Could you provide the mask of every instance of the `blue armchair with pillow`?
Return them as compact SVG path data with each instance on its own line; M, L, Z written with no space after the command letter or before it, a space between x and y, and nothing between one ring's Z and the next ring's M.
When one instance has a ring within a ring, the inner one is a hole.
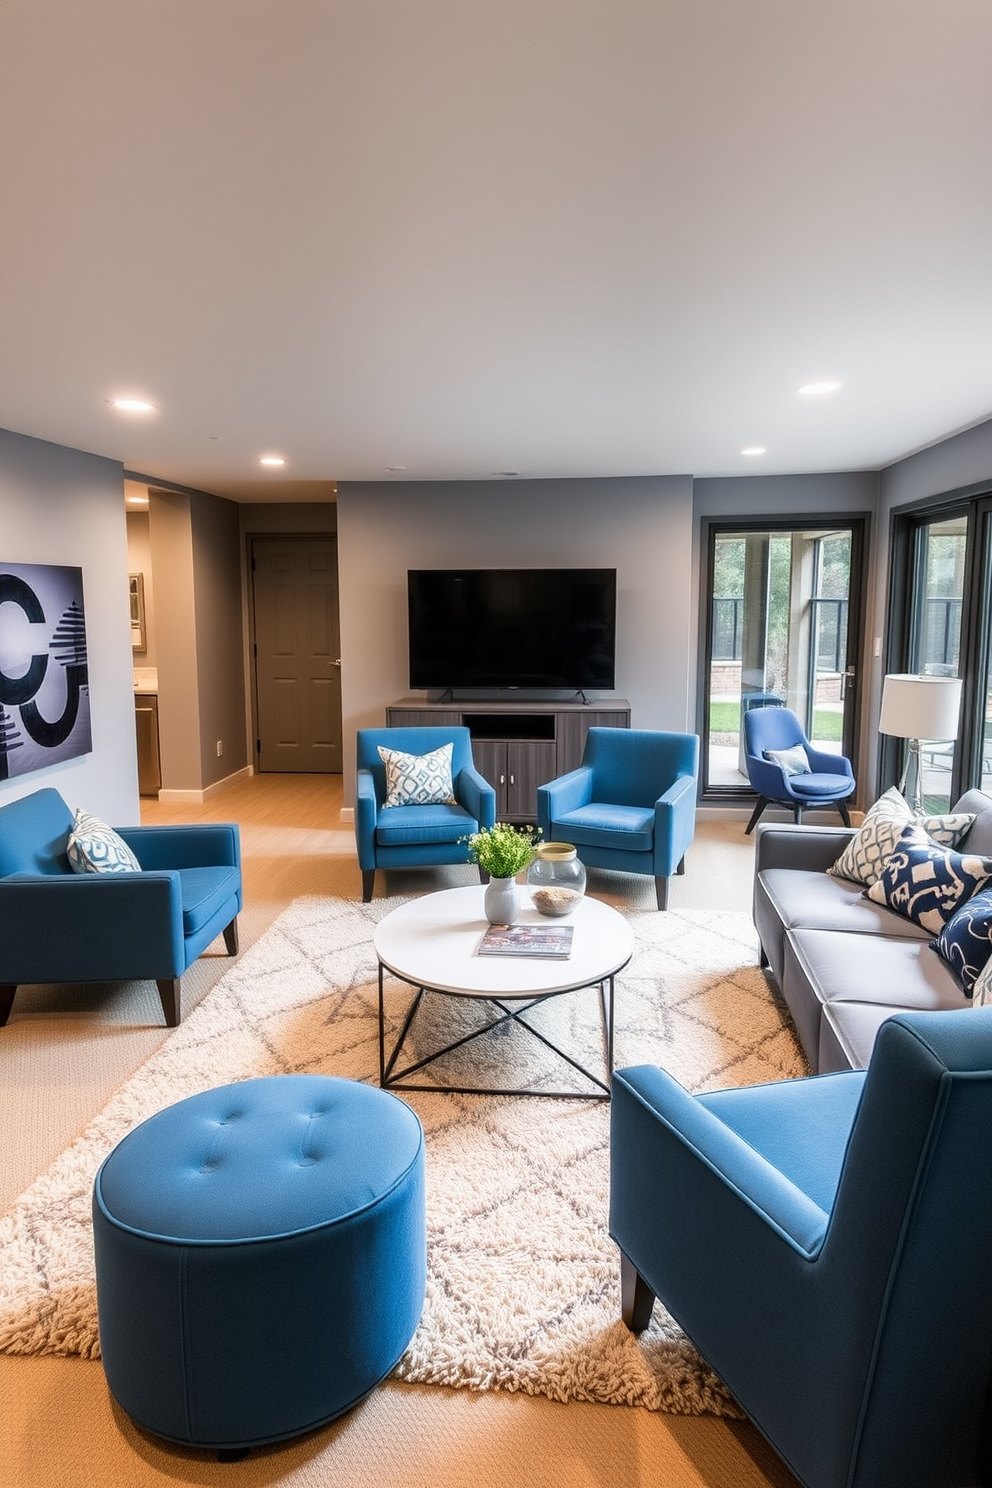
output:
M80 810L74 813L55 789L45 788L0 807L0 1027L8 1021L18 985L148 979L156 981L167 1026L180 1023L181 974L222 933L229 955L237 955L237 916L242 906L239 832L235 824L111 828Z
M660 1299L805 1488L974 1488L989 1482L992 1375L992 1182L992 1009L901 1013L882 1024L868 1069L693 1095L662 1070L646 1065L614 1074L611 1119L611 1232L621 1250L622 1318L634 1332L647 1327L655 1298Z
M785 805L792 811L797 824L801 824L803 808L833 807L838 810L845 826L851 825L847 799L854 792L856 784L850 762L841 755L816 749L809 741L796 714L783 706L747 710L743 719L746 766L749 782L759 798L746 828L747 835L752 832L767 805L774 803Z
M496 790L475 770L469 730L461 726L364 729L358 731L355 829L364 903L372 900L376 870L469 862L466 837L480 829L493 826L496 818Z

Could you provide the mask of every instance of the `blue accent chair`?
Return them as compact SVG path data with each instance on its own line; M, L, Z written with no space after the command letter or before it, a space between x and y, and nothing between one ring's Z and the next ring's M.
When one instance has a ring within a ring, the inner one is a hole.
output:
M647 1326L655 1297L660 1299L805 1488L973 1488L989 1482L989 1403L992 1363L992 1008L897 1014L882 1025L868 1069L692 1096L662 1070L649 1066L620 1070L613 1076L610 1229L621 1250L622 1318L635 1333Z
M475 770L469 729L458 725L423 727L366 729L358 730L355 829L364 903L372 900L376 870L469 862L465 836L496 824L496 796L494 788ZM385 770L378 752L379 746L415 755L425 754L452 742L452 780L455 805L385 806Z
M851 825L847 799L854 792L856 785L850 761L840 755L815 749L810 743L796 714L785 707L762 707L745 712L743 718L746 766L749 780L758 798L746 830L750 835L767 805L773 803L785 805L792 810L796 824L801 823L803 808L835 807L847 827ZM764 757L766 750L786 750L802 744L810 764L809 773L789 775L778 765Z
M7 1022L18 985L149 979L156 980L167 1027L181 1022L181 975L221 933L229 955L238 954L237 917L242 905L239 831L235 823L115 828L139 860L141 873L74 874L65 852L74 814L57 791L47 787L0 808L0 1027Z
M697 735L591 726L588 732L580 767L537 789L538 823L545 841L568 841L576 846L579 858L588 866L650 875L655 879L658 910L667 908L670 875L684 872L684 856L694 836L699 744Z

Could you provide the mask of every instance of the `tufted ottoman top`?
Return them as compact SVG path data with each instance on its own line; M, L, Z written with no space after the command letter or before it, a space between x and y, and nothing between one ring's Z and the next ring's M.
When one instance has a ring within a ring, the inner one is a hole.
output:
M390 1093L350 1080L314 1075L277 1075L228 1085L187 1098L149 1118L125 1137L109 1155L97 1175L94 1199L110 1222L145 1236L186 1244L224 1244L268 1239L344 1222L381 1201L403 1180L421 1153L424 1135L414 1111Z

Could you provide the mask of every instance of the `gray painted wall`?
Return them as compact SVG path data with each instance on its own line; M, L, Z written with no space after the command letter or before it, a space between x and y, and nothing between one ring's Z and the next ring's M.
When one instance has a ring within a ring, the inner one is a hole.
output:
M343 658L342 691L345 751L345 804L351 805L354 788L354 730L384 724L384 706L408 692L406 571L418 567L616 567L618 571L618 630L616 694L630 699L634 727L682 730L688 723L695 623L692 605L692 485L688 476L585 480L340 484L338 495L339 564Z
M71 807L82 806L113 823L125 825L139 821L123 473L119 463L0 429L0 555L6 562L63 564L82 567L87 634L93 753L0 783L0 803L20 798L46 785L59 790Z

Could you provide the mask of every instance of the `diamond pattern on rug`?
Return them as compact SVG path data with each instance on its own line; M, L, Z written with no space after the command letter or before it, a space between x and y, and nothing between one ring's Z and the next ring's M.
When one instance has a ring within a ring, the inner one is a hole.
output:
M587 1400L687 1413L739 1414L723 1387L658 1303L649 1330L635 1338L620 1321L618 1254L606 1230L609 1179L609 1106L593 1101L427 1093L404 1093L426 1129L428 1193L428 1290L422 1321L395 1374L412 1382L539 1393L560 1401ZM308 896L294 902L0 1222L0 1351L99 1356L90 1212L93 1178L103 1157L133 1126L163 1107L198 1091L258 1075L309 1071L375 1082L378 1077L378 984L371 932L397 899L369 903ZM616 1065L656 1062L693 1090L779 1079L808 1072L787 1018L757 962L757 940L743 913L629 911L637 949L616 988ZM432 1082L447 1071L461 1084L530 1083L554 1090L565 1088L568 1066L512 1023L475 1039L434 1068ZM598 993L590 989L551 1000L527 1016L582 1063L600 1070L603 1047ZM436 1047L490 1016L486 1005L429 993L414 1025L415 1047ZM386 1012L397 1030L413 992L408 986L386 982Z

